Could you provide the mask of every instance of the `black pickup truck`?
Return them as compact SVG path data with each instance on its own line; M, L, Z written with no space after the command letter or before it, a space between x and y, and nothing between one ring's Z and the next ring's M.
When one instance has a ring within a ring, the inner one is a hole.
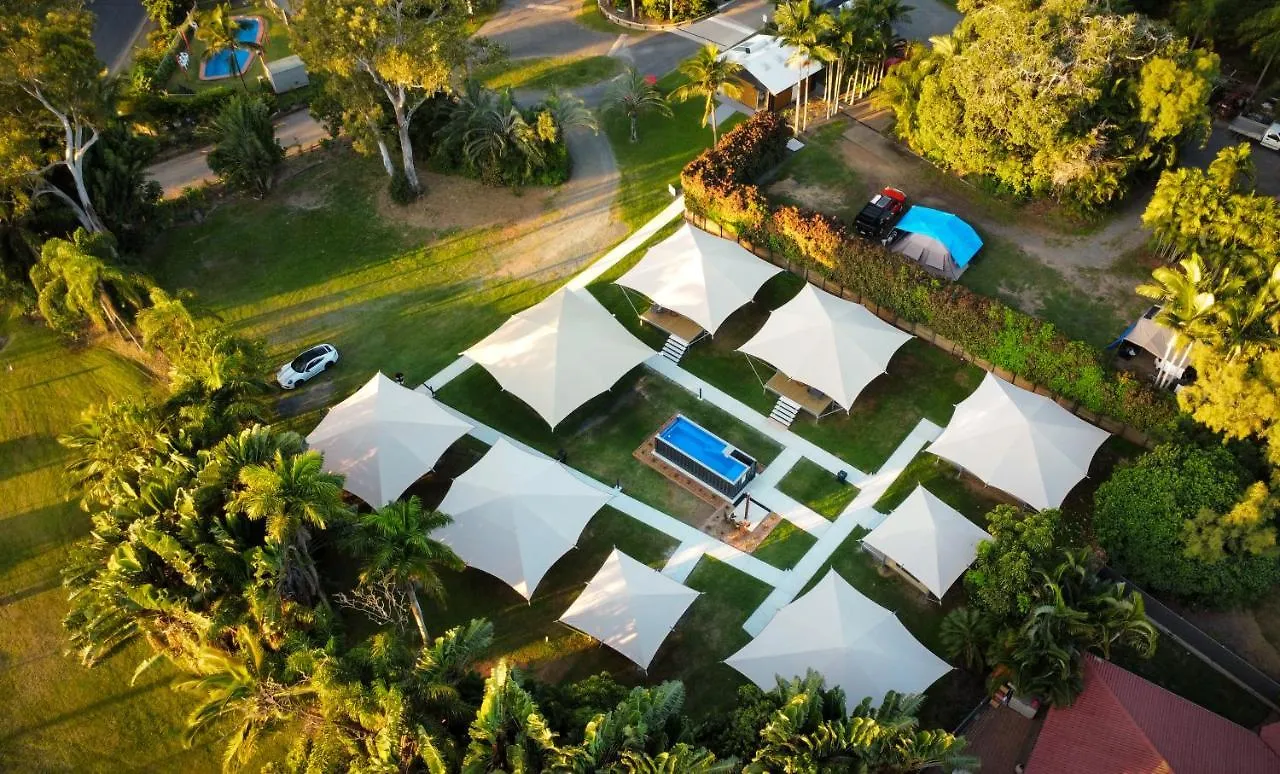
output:
M889 231L903 213L905 206L905 194L896 188L886 187L874 196L855 218L854 224L856 232L867 239L879 240Z

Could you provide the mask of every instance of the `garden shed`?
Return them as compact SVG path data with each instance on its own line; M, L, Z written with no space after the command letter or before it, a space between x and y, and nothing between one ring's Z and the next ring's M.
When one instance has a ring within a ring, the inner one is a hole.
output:
M939 601L976 558L977 547L982 541L991 539L989 534L922 487L918 485L898 507L893 510L883 522L861 540L864 548L907 577L912 584L923 588Z
M398 498L408 486L431 470L446 450L474 427L444 408L428 395L411 390L378 373L354 394L332 408L306 439L310 448L324 454L324 471L345 476L344 488L376 509Z
M522 449L501 437L479 462L455 479L438 510L453 517L454 522L438 530L434 535L453 550L470 566L500 578L528 600L540 581L553 564L574 546L586 525L612 495L587 483L554 460Z
M309 79L304 62L298 55L292 55L264 63L267 76L274 93L279 94L309 85Z

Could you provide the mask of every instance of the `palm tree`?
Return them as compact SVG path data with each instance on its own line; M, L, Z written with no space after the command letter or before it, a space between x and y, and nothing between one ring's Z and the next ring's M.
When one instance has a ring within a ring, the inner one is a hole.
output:
M1157 301L1162 305L1154 320L1173 331L1163 357L1167 361L1174 359L1175 349L1185 340L1179 359L1185 360L1194 341L1208 339L1212 335L1216 298L1200 255L1193 254L1179 262L1181 272L1165 265L1152 271L1153 282L1139 285L1134 290L1140 295Z
M669 104L649 78L640 74L634 67L628 67L625 71L614 78L605 96L605 112L625 116L629 122L629 137L631 142L638 142L638 121L641 116L650 113L655 113L667 117L672 117L672 110Z
M944 618L940 628L939 635L946 656L968 669L981 670L985 663L984 655L992 636L991 627L986 617L976 610L962 607L952 611Z
M715 95L722 92L733 99L741 98L742 89L735 77L742 69L740 64L721 58L718 46L709 43L680 65L679 70L688 80L671 94L672 99L683 101L693 98L701 97L705 99L704 111L701 126L710 126L713 136L713 146L718 142L715 118Z
M280 552L281 581L287 596L307 600L319 599L323 603L319 579L309 547L312 528L324 529L331 522L349 517L350 509L342 503L342 477L324 472L322 456L315 452L287 455L278 450L268 463L248 465L239 471L239 488L228 501L228 512L242 513L252 520L265 522L267 547Z
M1280 51L1280 5L1272 5L1243 21L1237 33L1243 41L1250 44L1250 50L1253 55L1266 61L1252 92L1255 96L1263 84L1267 73Z
M637 687L612 711L598 715L586 725L583 741L580 745L562 750L557 769L583 773L612 770L621 761L623 754L641 755L667 749L669 740L664 737L670 719L680 716L686 692L678 681L668 681L650 688Z
M740 770L737 759L716 760L715 754L701 748L695 748L680 742L671 748L656 755L627 751L622 753L619 763L615 770L629 774L727 774Z
M30 278L37 295L37 306L41 314L53 328L69 332L86 318L98 329L109 330L129 338L140 347L123 316L121 303L139 310L143 305L140 291L146 286L143 280L122 270L111 263L115 251L108 234L91 234L83 229L76 229L70 241L53 237L43 244L39 261L30 269Z
M201 17L197 31L197 37L206 44L207 57L222 51L227 51L230 57L232 70L241 82L243 88L247 93L247 86L240 68L237 54L241 50L261 51L261 47L257 42L240 40L239 35L241 28L239 21L233 16L233 12L228 3L220 3Z
M362 558L361 582L365 583L384 578L402 586L409 598L414 618L424 645L428 645L430 641L417 594L419 587L432 598L443 599L444 588L436 569L442 567L454 570L464 569L465 565L449 547L429 537L432 532L452 523L452 518L444 513L424 509L418 497L414 496L405 501L396 501L370 513L362 514L358 517L351 541L355 550Z
M577 128L587 129L598 134L599 126L594 114L585 106L585 102L580 98L571 94L562 94L557 86L552 88L542 103L552 115L558 127L562 130Z
M539 771L547 768L543 762L555 759L558 753L555 737L531 696L520 684L505 660L499 660L486 680L482 703L470 728L470 741L462 765L462 774L484 774L488 772Z
M1280 262L1276 262L1271 272L1261 284L1252 288L1244 288L1220 300L1216 307L1216 326L1214 341L1218 348L1225 353L1228 361L1233 361L1247 350L1257 346L1273 346L1280 342L1280 336L1272 325L1280 311Z
M167 420L143 402L126 399L92 407L84 412L80 423L69 433L59 438L59 442L75 453L66 470L74 485L83 495L82 506L87 510L92 505L107 507L136 497L140 480L146 471L158 461L174 452L174 443Z
M514 103L508 89L495 100L488 101L481 110L469 117L469 127L463 136L463 153L468 162L485 176L492 177L495 182L502 179L505 168L513 157L523 160L525 178L545 163L545 157L537 131L525 119L521 111Z
M285 153L276 139L269 106L263 99L234 95L214 118L206 132L217 144L208 155L208 166L230 185L248 190L260 197L271 189L276 171L284 159Z
M800 64L802 76L798 89L795 120L795 132L800 132L803 127L804 114L808 99L808 83L809 69L814 60L830 61L835 59L835 53L827 43L833 18L828 14L815 9L811 0L792 0L778 5L773 18L778 28L778 34L784 44L794 49L792 65Z

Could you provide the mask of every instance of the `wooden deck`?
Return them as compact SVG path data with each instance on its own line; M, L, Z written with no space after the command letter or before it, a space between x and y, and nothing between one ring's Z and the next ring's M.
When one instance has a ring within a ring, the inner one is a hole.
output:
M787 398L800 406L802 410L816 417L822 416L833 403L832 399L802 383L791 379L779 371L765 385L766 390Z
M642 320L688 343L692 343L705 332L703 328L693 321L675 312L655 306L651 306L640 315Z

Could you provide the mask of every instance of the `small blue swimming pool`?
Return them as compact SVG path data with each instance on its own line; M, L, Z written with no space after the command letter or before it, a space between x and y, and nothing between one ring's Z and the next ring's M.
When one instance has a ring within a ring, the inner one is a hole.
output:
M254 51L239 49L234 52L236 69L232 69L232 51L223 48L213 53L206 59L202 73L205 79L214 79L232 76L238 72L243 74L254 56ZM258 42L261 29L261 20L256 17L238 17L236 21L239 29L236 35L237 40L249 43Z
M684 416L679 415L655 437L655 451L659 457L682 470L717 492L731 499L738 495L755 474L755 460Z

